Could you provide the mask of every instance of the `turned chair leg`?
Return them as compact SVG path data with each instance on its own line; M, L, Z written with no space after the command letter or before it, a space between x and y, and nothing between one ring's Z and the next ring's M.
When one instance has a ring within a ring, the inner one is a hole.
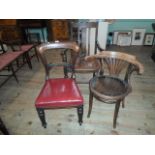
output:
M89 118L92 110L93 100L93 94L90 90L89 99L89 108L87 117Z
M83 105L81 105L77 107L78 119L79 124L82 125L83 121Z
M38 115L41 121L43 127L46 128L47 124L46 122L44 109L40 108L36 108L36 109L38 113Z
M116 128L116 124L119 110L120 104L121 101L117 101L115 104L115 108L113 120L113 128Z

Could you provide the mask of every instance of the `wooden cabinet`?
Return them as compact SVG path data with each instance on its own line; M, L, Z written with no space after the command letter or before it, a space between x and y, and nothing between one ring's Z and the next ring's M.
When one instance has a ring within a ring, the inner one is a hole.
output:
M18 20L15 19L0 19L0 26L15 26L16 25L16 21Z
M48 39L49 41L62 40L68 40L69 38L69 24L68 20L63 20L65 19L60 20L61 19L57 20L48 20Z
M0 19L0 27L1 37L0 39L4 41L15 40L20 38L19 31L17 27L17 20L15 19Z

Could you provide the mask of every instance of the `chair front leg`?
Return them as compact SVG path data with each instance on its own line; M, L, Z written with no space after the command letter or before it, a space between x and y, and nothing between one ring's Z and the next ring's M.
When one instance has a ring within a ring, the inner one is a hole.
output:
M45 115L44 109L40 108L36 108L36 109L38 113L38 115L41 121L43 127L46 128L47 125Z
M79 124L82 125L83 121L83 105L81 105L77 107L78 119Z
M113 120L113 128L116 128L116 123L118 115L120 104L121 100L117 101L115 104L115 108Z

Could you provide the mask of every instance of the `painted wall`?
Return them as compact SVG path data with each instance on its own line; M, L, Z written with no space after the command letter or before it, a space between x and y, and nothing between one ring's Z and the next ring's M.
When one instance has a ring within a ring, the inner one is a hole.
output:
M147 33L152 33L154 32L152 28L152 23L155 23L155 19L116 19L116 21L114 23L110 24L109 25L109 32L120 31L131 31L135 28L145 28Z

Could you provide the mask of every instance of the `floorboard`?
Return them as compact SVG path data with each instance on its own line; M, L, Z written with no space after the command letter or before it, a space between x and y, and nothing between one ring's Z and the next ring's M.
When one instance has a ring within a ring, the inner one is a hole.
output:
M85 102L84 111L84 123L80 127L77 121L77 116L76 109L46 110L46 116L48 125L46 130L42 127L36 111L34 106L34 102L44 81L44 71L41 63L36 60L35 56L32 60L33 65L33 69L31 71L26 64L22 69L17 72L17 74L19 81L18 85L13 77L0 89L0 116L3 120L10 133L14 135L94 135L151 135L155 134L155 64L151 58L152 47L146 46L133 46L127 47L111 46L107 50L119 51L136 55L138 59L144 66L145 70L143 76L138 76L134 73L132 77L133 91L126 99L125 109L121 108L119 114L117 128L115 129L112 128L113 113L114 109L114 105L105 104L99 101L95 100L94 101L93 109L90 118L87 118L88 104L89 91L88 90L88 84L79 84L81 90L84 97ZM60 68L52 71L52 75L55 76L60 75ZM54 59L58 58L53 54Z

